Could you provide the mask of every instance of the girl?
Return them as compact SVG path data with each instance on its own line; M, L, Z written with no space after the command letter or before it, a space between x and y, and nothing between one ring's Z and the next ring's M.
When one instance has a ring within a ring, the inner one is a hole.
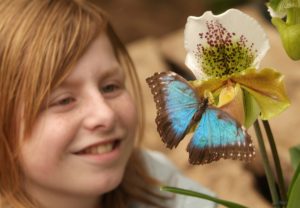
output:
M0 154L0 207L27 208L68 208L133 207L153 206L160 207L183 207L183 199L163 196L157 191L158 181L178 183L194 185L191 181L182 177L170 164L166 169L167 161L160 156L139 151L134 139L141 113L137 114L135 103L126 85L130 86L137 103L141 103L136 73L131 61L124 47L117 37L102 10L92 3L73 0L1 0L0 5ZM214 204L205 201L197 200L198 207L210 207ZM196 185L199 191L207 191ZM162 159L162 161L155 161L155 157ZM158 172L152 171L164 167Z

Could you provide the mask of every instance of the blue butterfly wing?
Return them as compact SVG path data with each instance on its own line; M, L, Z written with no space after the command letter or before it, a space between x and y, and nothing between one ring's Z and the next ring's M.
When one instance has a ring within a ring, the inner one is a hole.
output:
M147 78L146 80L150 88L154 98L156 104L157 112L156 122L158 131L164 143L166 143L167 147L170 148L176 147L183 138L193 123L193 118L198 109L199 104L200 102L194 90L186 80L180 76L172 72L164 72L160 73L156 73L151 77Z
M213 107L208 107L203 114L201 119L187 148L187 150L189 153L189 160L191 164L203 164L218 160L222 158L227 159L237 159L245 161L251 161L255 154L254 147L250 138L245 129L241 125L225 112Z

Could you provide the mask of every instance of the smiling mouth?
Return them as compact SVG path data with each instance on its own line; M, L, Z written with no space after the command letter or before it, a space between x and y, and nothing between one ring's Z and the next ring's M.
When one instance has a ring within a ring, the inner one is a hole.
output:
M80 151L74 154L81 155L96 155L103 154L111 152L115 149L119 147L121 142L121 140L114 140L114 141L106 143L103 143L89 147Z

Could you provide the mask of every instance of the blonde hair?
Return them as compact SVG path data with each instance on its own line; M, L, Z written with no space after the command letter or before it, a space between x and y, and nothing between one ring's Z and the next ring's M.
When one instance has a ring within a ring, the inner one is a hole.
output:
M101 32L106 32L111 42L118 60L123 64L129 77L135 97L140 104L142 103L139 89L139 83L131 60L124 46L114 32L103 11L93 3L77 0L0 0L0 7L0 137L0 206L21 207L38 207L35 201L22 190L22 172L20 167L19 144L19 138L29 133L38 115L43 101L47 95L65 79L78 59L80 58L91 43ZM105 207L126 207L130 202L135 200L154 205L156 204L150 199L161 198L150 189L157 183L149 177L137 150L135 150L130 159L122 184L114 191L105 195L103 202ZM20 119L25 123L21 130ZM142 113L138 123L142 123ZM142 105L138 105L141 113Z

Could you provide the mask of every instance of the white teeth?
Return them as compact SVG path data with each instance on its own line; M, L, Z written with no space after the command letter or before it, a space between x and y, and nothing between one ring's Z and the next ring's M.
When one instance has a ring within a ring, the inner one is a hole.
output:
M113 146L112 142L111 144L103 145L98 146L97 149L97 153L99 154L108 152L112 151L113 147Z
M100 154L107 153L111 151L112 151L114 143L109 143L107 144L101 144L97 146L91 147L83 151L85 152L82 153L87 154Z

